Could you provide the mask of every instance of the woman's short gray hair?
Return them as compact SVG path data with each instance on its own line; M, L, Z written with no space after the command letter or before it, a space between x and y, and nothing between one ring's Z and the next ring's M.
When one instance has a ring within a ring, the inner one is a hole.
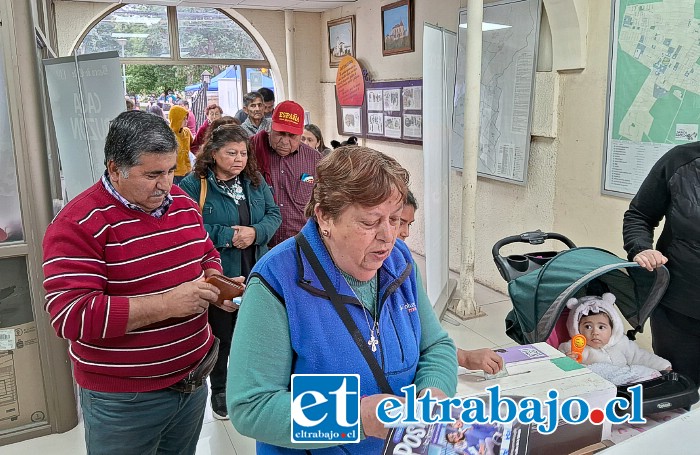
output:
M333 219L337 219L345 209L351 205L356 204L366 207L372 207L380 204L389 199L395 190L399 192L402 202L408 193L409 173L394 159L385 154L367 147L355 146L344 146L336 149L320 161L317 166L315 183L311 198L305 209L306 217L314 217L314 209L317 203L322 212L329 215Z

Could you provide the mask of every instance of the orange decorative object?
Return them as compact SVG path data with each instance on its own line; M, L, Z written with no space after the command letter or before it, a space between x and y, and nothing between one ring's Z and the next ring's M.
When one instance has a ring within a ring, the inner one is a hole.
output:
M571 343L571 352L575 354L577 358L576 357L577 362L581 363L582 359L582 354L587 342L585 335L577 334L572 338Z
M364 81L360 65L356 59L351 56L344 56L339 63L336 79L336 88L338 103L342 106L362 106L364 99Z

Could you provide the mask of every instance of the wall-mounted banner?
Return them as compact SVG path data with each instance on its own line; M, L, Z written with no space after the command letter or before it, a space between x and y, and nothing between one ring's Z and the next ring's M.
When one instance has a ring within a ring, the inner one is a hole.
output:
M339 104L342 106L361 106L364 101L364 81L360 65L356 59L351 56L345 56L340 62L337 73L336 80L336 90Z
M117 51L108 52L43 60L44 64L53 120L57 138L62 174L64 178L67 200L71 199L97 181L104 172L104 144L110 121L125 110L125 99L123 95L123 83Z

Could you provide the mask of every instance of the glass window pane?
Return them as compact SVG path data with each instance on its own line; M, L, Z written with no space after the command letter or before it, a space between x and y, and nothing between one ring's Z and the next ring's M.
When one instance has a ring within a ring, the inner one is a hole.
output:
M78 55L117 50L122 57L171 57L168 31L167 6L129 4L111 13L98 23L86 36L77 51Z
M17 176L9 113L8 90L4 64L3 51L0 45L0 131L5 132L4 139L0 141L0 242L23 241L23 235L18 188Z
M264 60L264 56L250 35L236 22L216 9L188 7L177 8L180 54L182 58L250 59L259 60Z
M274 93L275 92L272 76L269 68L246 68L247 92L256 91L264 87L271 89Z

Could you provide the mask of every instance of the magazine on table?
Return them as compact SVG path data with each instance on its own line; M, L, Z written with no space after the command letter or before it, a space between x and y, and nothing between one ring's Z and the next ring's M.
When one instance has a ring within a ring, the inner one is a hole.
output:
M517 421L507 423L467 423L461 419L463 408L453 407L450 415L456 420L452 423L414 424L406 424L391 429L385 441L382 454L389 455L530 455L570 453L602 440L603 427L592 423L588 420L576 425L568 424L561 420L554 433L543 435L538 431L537 424ZM485 410L489 409L487 396L477 396L485 402ZM510 396L514 400L519 401L524 397Z
M465 423L460 419L462 408L452 408L452 415L455 419L455 423L412 424L392 429L386 439L383 451L383 455L513 455L523 455L527 453L527 441L530 433L529 424L524 425L519 422L505 424L497 423Z

